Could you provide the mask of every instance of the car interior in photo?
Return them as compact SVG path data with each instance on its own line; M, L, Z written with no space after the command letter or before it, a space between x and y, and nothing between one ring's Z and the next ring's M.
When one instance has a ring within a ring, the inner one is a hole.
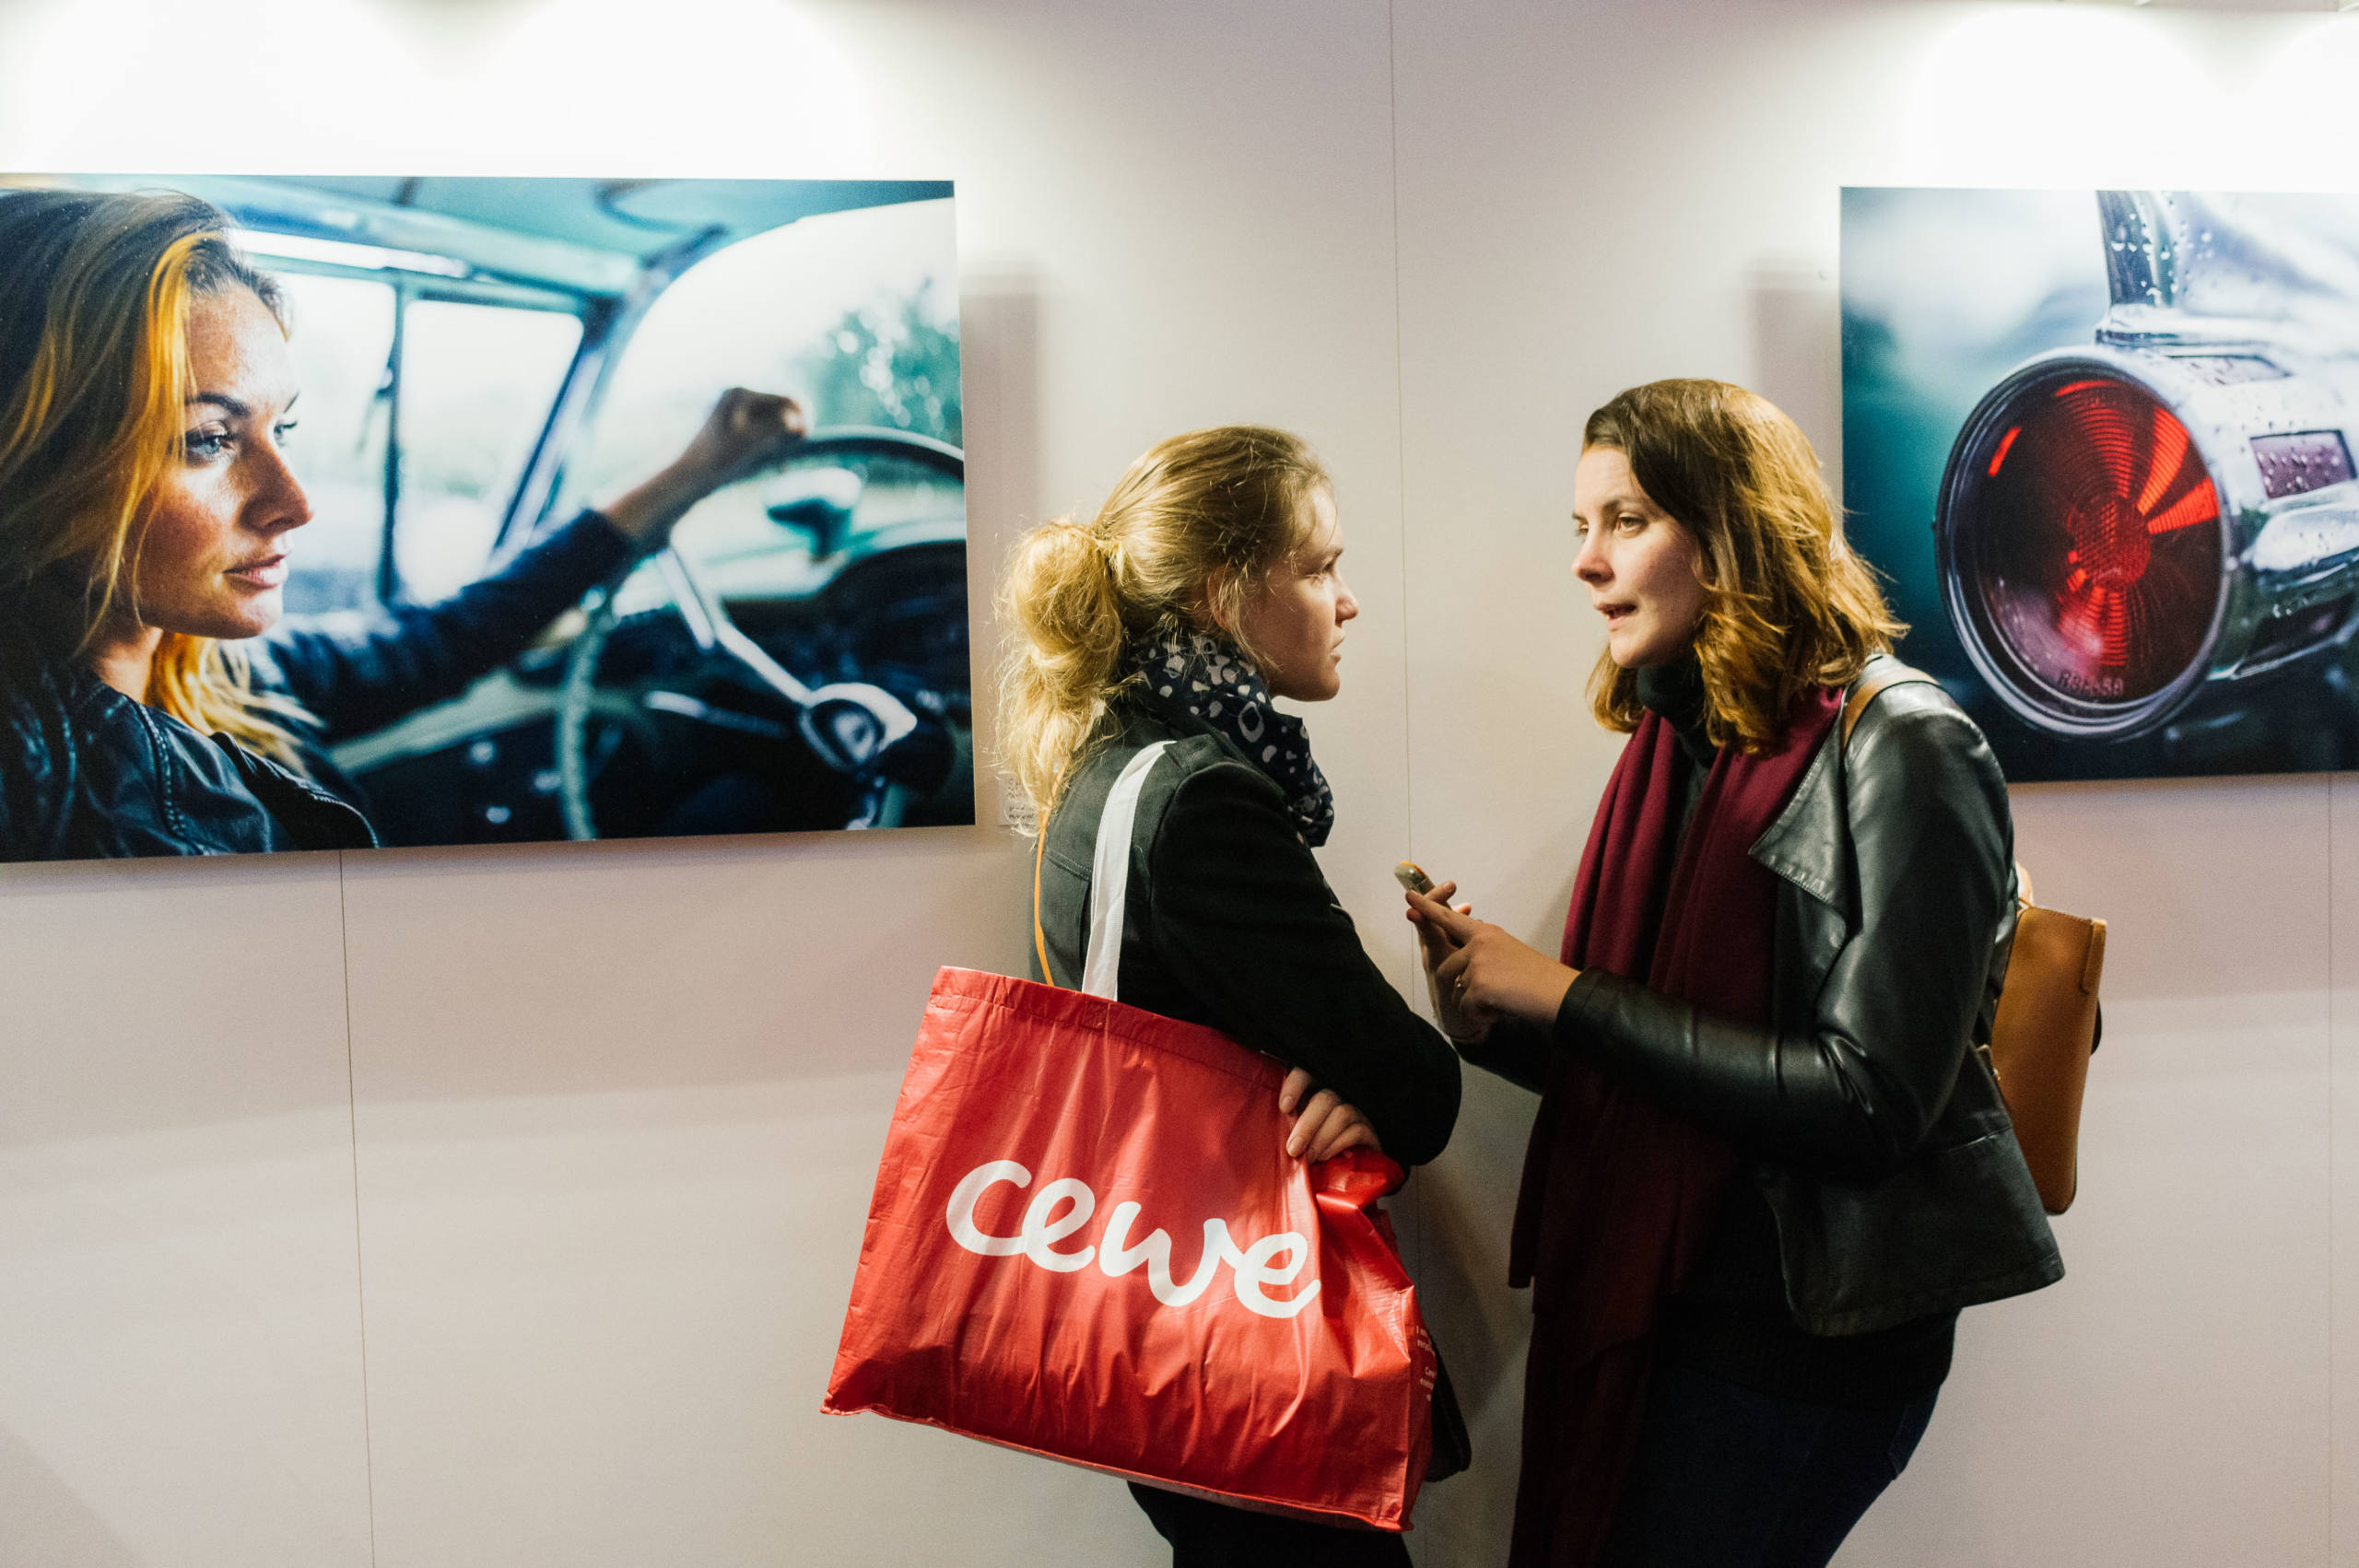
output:
M688 512L667 547L634 563L544 630L525 653L451 699L334 744L333 761L361 788L382 843L434 845L955 824L973 821L963 452L956 441L956 322L926 326L937 360L906 376L914 298L903 312L864 306L816 337L863 405L797 388L814 428L781 464L715 492ZM794 287L797 251L745 256L800 225L843 227L929 203L947 213L946 182L422 178L71 177L79 186L181 189L230 214L236 242L286 287L304 381L305 438L294 458L317 520L297 539L288 609L319 626L452 593L557 526L662 446L660 431L709 405L764 333L785 333L760 368L810 366L815 350L768 321L765 301ZM955 313L954 258L926 281ZM726 367L706 368L710 344L735 351Z

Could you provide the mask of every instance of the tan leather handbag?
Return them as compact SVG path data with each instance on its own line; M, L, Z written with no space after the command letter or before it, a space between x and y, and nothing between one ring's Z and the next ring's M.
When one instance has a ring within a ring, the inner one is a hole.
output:
M2015 866L2019 908L2013 947L1986 1054L2013 1123L2017 1139L2047 1212L2063 1214L2076 1195L2078 1129L2088 1070L2099 1026L2099 988L2105 958L2107 922L2036 906L2029 873ZM1889 674L1854 685L1841 720L1845 742L1873 698L1890 685L1931 681L1931 677L1904 666Z

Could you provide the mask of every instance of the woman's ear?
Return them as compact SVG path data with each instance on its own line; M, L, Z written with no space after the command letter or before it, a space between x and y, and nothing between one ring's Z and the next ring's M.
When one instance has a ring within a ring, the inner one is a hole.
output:
M1199 618L1208 626L1233 639L1238 636L1238 615L1239 596L1235 591L1237 578L1232 568L1215 568L1206 581L1202 603L1198 608Z

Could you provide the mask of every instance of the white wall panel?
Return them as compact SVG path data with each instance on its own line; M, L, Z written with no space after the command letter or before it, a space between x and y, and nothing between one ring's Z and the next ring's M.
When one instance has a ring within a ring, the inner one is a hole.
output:
M2330 1561L2340 1565L2359 1553L2359 791L2351 774L2330 776L2327 854L2332 895L2327 928L2331 941L2330 1001L2332 1094L2326 1199L2331 1225L2327 1289L2330 1306L2328 1381L2330 1438L2326 1457L2330 1505L2329 1522Z
M336 858L308 854L231 863L0 867L0 1562L53 1568L368 1562L369 1526L348 1074Z
M851 839L799 838L787 844L525 850L491 859L419 851L356 861L350 883L356 1061L380 1563L904 1562L943 1528L943 1515L905 1504L912 1477L956 1507L977 1562L1023 1562L1024 1531L1047 1506L1116 1535L1133 1525L1107 1486L933 1433L818 1414L886 1118L926 987L938 962L1003 968L1020 953L1012 930L978 913L1019 907L1026 865L959 829Z

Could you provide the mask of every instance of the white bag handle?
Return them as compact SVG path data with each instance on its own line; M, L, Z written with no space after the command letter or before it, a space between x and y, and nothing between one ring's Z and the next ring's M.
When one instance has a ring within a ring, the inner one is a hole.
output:
M1097 831L1092 869L1089 925L1081 991L1111 1000L1116 999L1132 838L1137 806L1148 772L1171 742L1164 741L1145 746L1124 766L1109 794Z

